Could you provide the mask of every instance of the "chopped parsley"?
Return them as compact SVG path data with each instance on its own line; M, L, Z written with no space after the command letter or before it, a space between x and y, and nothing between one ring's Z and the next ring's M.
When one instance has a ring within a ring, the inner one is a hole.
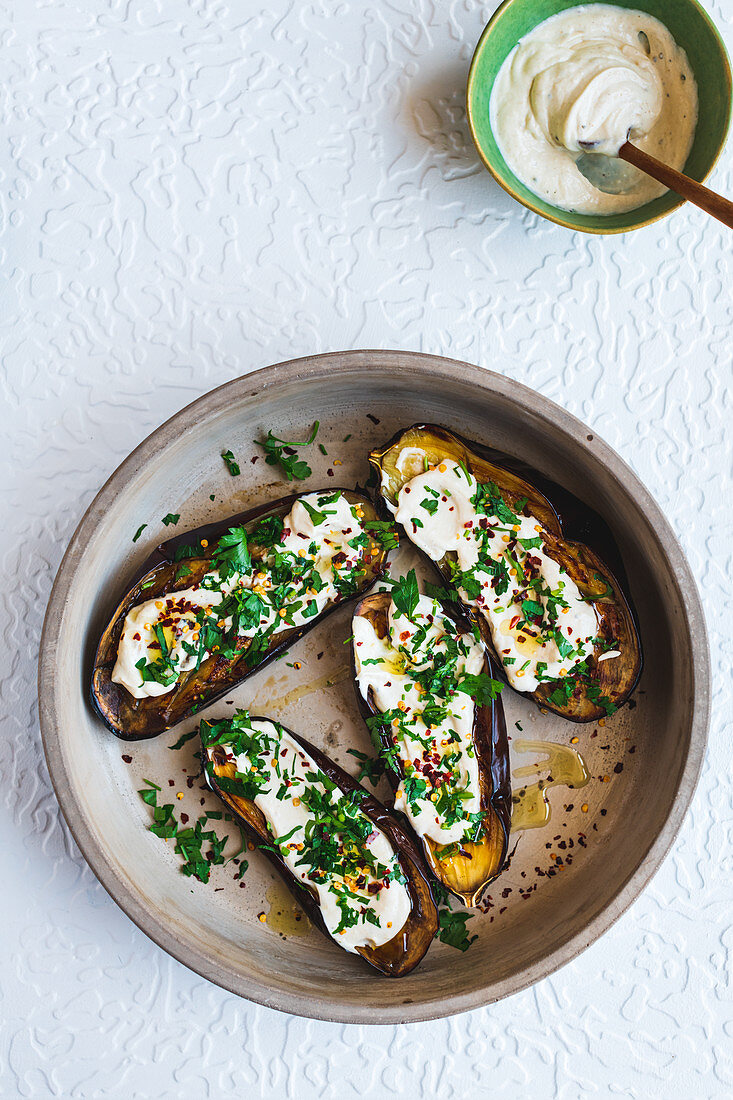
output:
M178 750L186 743L198 735L198 729L192 731L184 734L177 740L175 744L169 747L170 751Z
M485 827L478 792L470 787L468 761L476 756L469 722L468 731L453 720L456 716L475 713L460 696L469 695L480 708L494 700L503 686L485 672L467 672L468 659L483 663L483 654L471 634L464 634L453 620L442 614L435 599L421 601L414 569L392 583L390 617L393 629L400 629L399 637L387 635L388 654L383 658L359 657L361 691L379 704L381 690L385 709L366 720L371 733L378 738L381 762L397 775L409 818L418 819L423 814L433 814L440 829L451 829L460 823L462 840L473 840ZM367 669L386 660L390 671L375 674L373 682ZM402 629L404 617L409 621L409 628ZM398 627L395 612L401 617Z
M430 885L438 905L439 927L435 937L440 941L463 952L467 951L470 946L478 938L477 934L469 936L466 925L473 918L473 914L468 912L456 912L452 910L453 899L449 892L439 883L435 882Z
M180 519L180 514L169 513L162 519L162 523L167 526L170 525L176 525Z
M391 593L393 603L399 614L410 618L416 609L419 599L419 590L415 570L411 569L406 576L402 577L394 583Z
M249 574L252 564L248 544L248 536L244 527L230 528L220 539L214 552L213 559L222 579L226 580L234 574Z
M137 530L132 539L133 543L137 542L143 531L149 524L143 522Z
M335 510L327 511L323 511L311 505L308 501L303 498L301 502L304 508L316 526L324 523L329 515L335 514Z
M227 450L221 453L221 457L225 464L228 471L231 476L239 476L241 472L240 468L231 450Z
M225 863L223 851L229 836L220 839L214 830L205 828L210 820L222 818L220 813L205 813L199 817L193 826L184 826L175 819L173 803L158 804L158 795L160 788L144 778L147 787L138 791L141 798L153 810L153 820L148 830L161 839L175 839L174 853L182 858L181 872L185 875L196 878L203 883L209 883L211 867ZM208 846L205 852L204 845Z
M199 555L208 556L210 562L207 573L197 569L194 596L182 584L160 595L146 655L136 663L142 682L156 682L169 689L183 672L197 669L211 656L230 661L242 659L247 668L254 668L269 649L273 634L312 621L328 603L357 594L368 575L367 553L372 544L362 530L359 505L349 503L339 490L300 499L314 521L315 530L309 534L299 530L292 516L286 520L295 530L285 529L285 519L271 514L250 525L232 527L214 542L178 545L173 556L178 563L175 574L176 584L194 572L186 560Z
M503 492L495 482L478 483L463 463L455 463L451 473L469 483L465 495L475 514L457 512L451 523L461 523L438 560L448 586L445 595L431 585L426 589L433 597L469 606L476 627L475 613L485 614L495 635L497 654L505 668L518 663L518 654L512 655L509 638L516 644L522 659L530 652L538 656L526 661L511 674L511 682L521 689L520 677L526 675L540 683L554 679L546 674L548 664L568 678L551 686L550 702L558 707L575 690L571 673L584 677L582 663L593 655L595 628L589 629L588 613L579 607L574 585L572 600L567 589L572 584L566 572L550 583L546 577L556 575L556 565L546 571L543 556L552 559L554 543L549 532L525 511L528 501ZM409 491L415 492L415 502L403 521L408 531L411 523L415 532L427 522L425 514L436 515L442 503L451 512L459 501L451 502L449 489L443 485L434 486L418 475ZM599 592L585 600L606 599L612 591L603 577L595 572L594 583ZM600 691L596 692L601 706L611 703ZM550 661L537 661L544 651L551 655ZM576 618L563 618L572 608L578 612ZM528 678L526 690L533 690ZM464 539L469 545L463 553Z
M265 548L270 548L281 542L283 534L284 523L281 517L275 515L265 517L259 521L252 532L251 541Z
M361 765L361 769L357 777L358 782L362 783L367 778L372 785L372 787L376 787L384 773L384 761L367 756L365 752L361 752L357 749L347 749L348 755L356 758Z
M265 809L267 797L274 796L277 801L289 800L305 808L304 819L283 835L276 835L269 824L273 843L266 847L280 856L301 881L300 869L305 871L306 879L334 895L339 918L331 933L335 936L359 923L379 925L379 919L370 902L387 884L406 881L396 853L387 864L382 864L375 856L369 842L374 833L374 823L361 807L368 794L360 787L345 792L320 769L279 724L272 722L254 725L246 711L237 711L233 717L219 722L202 722L200 728L205 767L214 785L223 791L251 800L261 795L259 805ZM214 760L223 749L228 764L234 763L238 770L246 760L246 769L232 777L218 774Z
M268 465L279 466L289 482L294 479L304 480L311 475L312 470L306 461L297 457L293 448L309 446L315 441L320 424L316 421L308 439L301 441L287 441L275 436L270 429L264 442L255 440L254 442L265 451L265 460Z
M547 697L548 701L556 707L562 709L566 707L572 697L585 692L588 698L605 712L609 716L616 712L617 707L608 696L601 692L599 681L592 673L586 659L575 666L567 676L554 682L553 690L549 692Z
M501 682L492 678L487 673L471 674L463 673L455 684L455 689L472 697L477 706L482 707L497 698L501 691L503 686Z
M399 543L399 534L397 529L394 524L388 521L374 520L369 520L364 522L364 527L385 550L398 548Z
M174 562L179 562L183 560L203 556L204 549L199 542L194 544L182 544L176 547L174 551L173 558Z

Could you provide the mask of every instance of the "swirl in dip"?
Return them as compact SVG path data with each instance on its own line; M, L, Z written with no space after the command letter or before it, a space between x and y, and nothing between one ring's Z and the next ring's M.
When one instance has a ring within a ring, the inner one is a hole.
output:
M493 87L490 106L492 128L501 153L515 176L539 197L556 206L576 213L609 215L634 209L665 193L665 187L630 166L624 165L624 178L629 189L615 196L596 189L575 165L584 151L614 157L626 139L670 166L682 171L692 146L698 117L697 85L686 55L660 21L645 13L605 4L576 6L544 21L526 35L504 61Z

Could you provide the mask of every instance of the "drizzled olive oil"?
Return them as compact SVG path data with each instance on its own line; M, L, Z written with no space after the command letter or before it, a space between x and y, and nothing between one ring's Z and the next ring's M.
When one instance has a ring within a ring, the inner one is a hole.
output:
M531 764L521 766L513 771L513 777L519 779L537 776L537 781L515 790L512 800L512 832L542 827L550 822L551 806L548 793L551 788L561 785L575 790L583 787L589 782L589 775L583 758L579 752L571 747L547 741L520 739L513 742L513 750L518 753L534 753L543 757Z
M270 907L265 919L267 926L274 932L283 936L293 936L304 937L309 935L312 928L311 922L293 899L287 888L278 883L274 883L266 892L266 898Z
M277 710L281 710L298 702L303 698L339 683L350 677L350 667L345 664L339 666L328 674L298 686L279 697L271 698L267 701L267 706Z

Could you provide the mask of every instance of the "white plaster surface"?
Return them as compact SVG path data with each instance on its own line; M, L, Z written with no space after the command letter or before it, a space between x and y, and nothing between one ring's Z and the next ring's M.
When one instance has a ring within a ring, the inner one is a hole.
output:
M453 0L5 0L0 3L2 154L0 173L2 244L1 560L0 921L0 1093L3 1097L150 1098L496 1097L716 1100L733 1096L733 783L731 776L731 340L733 267L730 232L690 209L636 235L603 239L568 233L515 206L482 169L467 137L462 94L472 49L495 4ZM682 541L704 598L713 652L715 701L709 753L694 804L672 853L645 894L602 940L554 977L504 1003L450 1020L392 1028L331 1025L288 1017L238 1000L173 962L134 927L97 884L61 820L43 761L37 719L35 664L44 607L65 546L90 498L123 457L164 418L207 389L256 367L302 354L353 347L399 347L476 361L527 383L573 411L622 453L660 501ZM733 43L731 0L705 1L730 47ZM729 153L713 176L713 185L733 193Z

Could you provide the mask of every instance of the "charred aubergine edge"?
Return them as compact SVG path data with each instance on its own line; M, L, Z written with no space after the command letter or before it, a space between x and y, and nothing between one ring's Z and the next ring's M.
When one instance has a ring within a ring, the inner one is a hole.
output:
M545 551L567 571L582 595L593 606L597 617L599 642L587 665L590 671L567 687L571 679L542 682L530 696L539 706L579 724L600 720L626 702L637 684L642 668L642 651L634 612L617 576L627 580L620 555L608 525L591 507L523 462L507 454L466 439L439 426L419 424L398 432L383 449L370 452L370 462L382 500L394 506L402 486L415 475L402 473L396 464L401 451L409 446L422 450L431 466L446 460L463 463L480 484L495 483L509 508L522 503L526 512L536 517L546 531ZM487 649L494 655L500 677L507 679L495 651L486 619L465 606L464 610L477 622ZM450 583L448 555L435 564L445 583ZM621 653L616 659L599 662L598 657L611 645ZM607 562L613 562L615 576Z
M434 876L440 883L468 906L476 906L485 887L496 878L505 865L511 824L511 786L507 732L501 697L496 698L483 706L475 705L472 738L478 764L481 804L484 815L483 834L481 842L441 845L428 836L421 839L427 862ZM388 634L388 614L391 598L390 592L375 592L362 599L357 605L354 614L368 619L380 640ZM365 721L381 714L370 686L366 700L358 686L354 651L352 646L352 672L359 709ZM391 728L381 724L378 728L379 745L389 761L394 759ZM398 787L403 775L388 765L385 774L394 792ZM494 678L493 664L487 653L483 670L490 678Z
M394 937L378 947L359 946L355 951L368 963L383 974L394 978L406 975L422 960L437 932L438 916L423 861L411 837L387 808L365 790L358 782L326 755L306 740L285 727L273 723L294 740L313 760L321 771L345 794L363 793L358 807L388 839L396 855L405 878L411 907L406 922ZM233 814L249 838L270 860L310 919L333 944L339 942L329 934L324 922L315 891L299 881L284 861L275 845L275 838L269 828L266 817L253 801L233 792L226 781L234 779L237 769L220 745L208 746L206 733L212 723L201 722L203 768L207 784Z
M367 532L368 542L363 555L363 577L356 591L347 597L334 599L318 614L303 624L277 633L267 648L250 654L251 643L231 658L211 653L197 668L180 675L172 691L156 697L136 699L123 686L111 680L126 616L137 605L196 585L210 569L219 541L230 529L242 527L249 533L268 516L284 518L296 500L307 494L293 494L281 499L178 535L160 544L142 565L140 573L114 612L99 641L94 660L91 687L91 702L109 729L122 740L133 741L151 738L170 728L220 697L287 649L338 606L365 593L386 568L387 550ZM341 488L329 488L324 494L342 493L349 503L363 507L363 524L367 525L378 517L369 496L357 491ZM251 557L256 560L257 544L250 542ZM180 566L185 562L185 577Z

